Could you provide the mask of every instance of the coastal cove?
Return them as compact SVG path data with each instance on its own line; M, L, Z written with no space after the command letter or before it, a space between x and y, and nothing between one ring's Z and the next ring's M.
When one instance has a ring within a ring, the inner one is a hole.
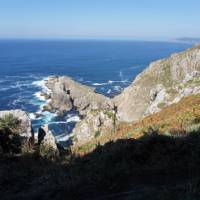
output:
M56 139L61 142L66 141L79 118L76 111L70 111L61 117L47 111L42 111L42 107L47 103L42 93L48 92L45 82L49 76L60 75L66 75L85 85L94 87L98 93L102 94L109 97L119 94L122 89L128 86L137 75L147 67L150 62L166 57L173 53L183 51L192 45L187 44L160 42L144 42L122 41L57 41L11 40L0 41L0 89L1 93L0 102L0 110L17 109L21 109L29 113L33 123L33 127L36 133L38 127L44 124L49 124L49 128L55 133Z

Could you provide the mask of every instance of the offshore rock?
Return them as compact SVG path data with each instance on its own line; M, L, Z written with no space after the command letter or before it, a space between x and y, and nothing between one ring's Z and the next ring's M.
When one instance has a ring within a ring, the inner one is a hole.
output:
M83 85L75 81L68 77L64 76L62 77L55 77L49 78L46 84L48 88L52 91L51 97L48 105L47 106L49 110L61 112L61 113L69 111L73 108L75 108L79 111L80 115L86 115L87 112L91 110L112 110L114 106L112 102L109 98L95 92L94 88Z

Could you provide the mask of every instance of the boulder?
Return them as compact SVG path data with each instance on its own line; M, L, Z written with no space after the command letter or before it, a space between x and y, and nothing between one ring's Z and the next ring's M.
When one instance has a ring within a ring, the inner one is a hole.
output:
M73 142L77 145L81 145L95 138L100 136L100 135L109 133L115 129L115 115L114 111L98 110L93 110L89 111L85 118L78 123L76 125L73 131L74 138Z
M9 137L11 144L13 139L13 145L15 145L16 149L18 149L24 151L29 151L32 147L34 143L34 133L32 128L32 124L30 119L27 113L21 110L17 109L18 110L12 110L0 111L0 118L10 115L19 120L17 127L17 134L10 135Z
M59 151L56 142L56 140L51 131L49 130L48 125L44 125L44 126L39 128L38 133L38 138L39 152L42 157L50 158L54 158L58 156L59 156Z

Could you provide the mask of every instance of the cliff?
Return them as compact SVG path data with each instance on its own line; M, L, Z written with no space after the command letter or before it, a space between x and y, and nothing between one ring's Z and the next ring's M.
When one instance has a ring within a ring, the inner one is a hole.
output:
M50 99L44 109L50 110L52 112L56 112L61 114L70 110L74 109L78 110L82 118L73 131L75 145L81 145L91 140L108 132L115 132L116 125L122 122L134 122L152 114L160 111L164 108L172 104L179 102L183 97L200 93L200 46L196 46L181 53L171 55L169 58L160 60L152 63L142 73L137 76L130 86L126 88L118 95L112 99L96 93L94 88L89 87L76 82L68 77L50 77L46 83L51 93L45 96Z
M168 58L151 63L148 68L138 75L131 85L125 89L120 95L116 96L113 100L117 107L117 116L118 120L122 121L131 122L136 121L146 116L159 111L164 107L177 102L183 97L188 95L200 93L200 45L181 53L172 55Z
M51 111L56 111L62 114L64 112L70 111L74 108L78 110L81 116L82 115L86 115L88 111L93 110L108 110L112 109L114 105L110 99L100 94L96 93L94 88L83 85L77 82L66 76L62 76L64 77L52 77L47 80L46 84L49 89L51 92L50 97L49 95L50 100L46 108L47 109Z

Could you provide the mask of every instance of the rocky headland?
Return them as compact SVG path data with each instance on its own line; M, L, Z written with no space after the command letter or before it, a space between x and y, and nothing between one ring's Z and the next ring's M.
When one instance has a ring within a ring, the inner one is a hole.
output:
M49 102L44 108L44 109L62 114L75 108L79 113L81 117L81 121L77 124L73 131L74 139L74 143L80 145L103 134L110 131L115 131L116 125L121 122L135 122L147 116L157 112L170 105L179 102L183 97L200 93L200 46L196 46L181 53L176 53L167 58L151 63L142 73L137 76L130 86L124 89L121 93L112 99L100 94L96 93L94 88L89 87L76 82L70 78L65 76L61 77L50 77L45 84L52 93L44 95L49 99Z
M58 144L47 124L40 127L37 134L33 134L32 123L28 114L21 110L0 111L0 189L1 199L93 199L121 198L134 199L199 199L200 186L199 182L200 172L199 168L200 160L200 68L200 45L181 53L174 54L168 58L153 63L144 71L136 77L132 84L112 99L96 93L95 89L76 82L68 77L51 77L45 82L48 89L43 95L48 100L43 109L61 115L73 109L79 112L81 119L76 125L73 131L73 145L65 149Z
M137 122L145 117L158 112L170 105L178 102L184 97L191 95L200 93L200 46L196 46L181 53L177 53L170 56L169 58L160 60L152 63L140 74L135 78L131 85L126 88L118 95L113 98L109 98L101 94L96 93L94 88L79 83L66 76L59 77L55 76L49 77L45 84L48 89L44 96L48 100L43 109L57 114L62 115L69 111L74 110L78 111L81 119L76 125L73 131L73 145L78 146L83 145L89 141L99 137L108 133L114 133L118 124L124 122L128 123ZM14 110L12 111L0 111L0 117L10 113L21 121L20 137L24 136L28 142L30 138L34 139L30 120L25 112L18 110ZM55 139L47 126L39 128L39 133L45 133L46 135L41 143L44 146L50 146L56 156L58 153ZM42 149L49 149L46 147ZM38 141L37 137L35 140Z

